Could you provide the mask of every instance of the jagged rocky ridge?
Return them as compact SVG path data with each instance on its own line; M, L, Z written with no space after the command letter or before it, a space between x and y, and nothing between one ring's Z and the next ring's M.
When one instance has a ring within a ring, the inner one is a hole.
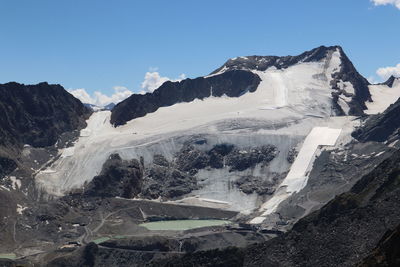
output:
M386 82L382 83L382 84L386 85L391 88L392 88L395 82L395 81L400 80L400 78L398 78L392 75Z
M135 94L116 105L112 110L111 123L116 126L124 124L128 121L136 118L144 116L148 113L155 112L158 108L172 105L181 102L190 102L196 99L203 99L211 96L220 97L223 95L230 97L238 97L247 92L252 92L256 90L260 80L258 76L250 72L238 70L225 73L221 75L210 77L201 77L194 79L186 79L182 81L176 82L167 81L152 93L148 93L143 95Z

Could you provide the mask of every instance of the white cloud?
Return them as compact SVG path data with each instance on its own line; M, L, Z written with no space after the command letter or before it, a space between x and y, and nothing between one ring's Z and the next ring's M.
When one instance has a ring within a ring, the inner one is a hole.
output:
M375 84L379 83L376 79L376 77L372 76L368 77L367 80L368 80L370 84Z
M400 0L371 0L371 2L373 2L376 6L381 5L393 5L397 7L399 10L400 8Z
M82 88L80 89L72 89L68 90L73 96L79 99L82 103L86 103L91 104L102 107L112 103L116 104L122 101L127 98L134 93L127 88L122 86L114 86L114 93L110 96L108 96L99 91L95 91L92 95L88 94L86 90ZM186 78L185 74L181 74L177 79L171 79L167 77L163 77L157 72L158 68L154 68L150 68L150 71L145 74L144 80L141 85L142 89L138 94L145 94L148 92L152 92L159 87L166 81L178 81L182 80Z
M85 89L82 89L68 90L73 96L79 99L82 103L86 103L91 104L102 107L111 103L117 104L118 103L127 98L134 93L125 87L120 86L116 86L112 89L114 89L114 93L110 96L108 96L98 91L94 92L95 93L91 96L87 93Z
M387 67L379 68L376 73L384 80L388 79L391 76L400 77L400 63L393 67Z
M145 74L144 80L141 85L142 89L144 90L140 93L148 92L152 92L162 85L164 82L169 81L178 81L182 80L186 78L185 74L181 74L177 79L171 79L167 77L163 77L158 73L160 72L154 71L158 69L156 68L151 68L150 71Z

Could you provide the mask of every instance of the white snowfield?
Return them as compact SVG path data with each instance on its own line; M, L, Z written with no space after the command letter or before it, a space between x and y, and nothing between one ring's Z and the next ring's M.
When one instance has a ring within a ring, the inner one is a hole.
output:
M306 186L308 178L308 173L312 166L315 154L319 146L334 146L340 135L342 130L340 129L333 129L326 127L314 127L305 140L299 153L291 167L289 172L281 184L276 194L270 199L262 205L259 211L263 212L261 216L255 218L250 221L251 224L261 224L266 218L266 216L276 211L280 203L289 197L292 193L298 192Z
M396 79L392 87L391 88L386 85L370 85L369 88L372 98L373 102L366 102L368 110L365 111L365 113L370 114L374 114L381 113L388 107L395 102L400 98L400 79Z

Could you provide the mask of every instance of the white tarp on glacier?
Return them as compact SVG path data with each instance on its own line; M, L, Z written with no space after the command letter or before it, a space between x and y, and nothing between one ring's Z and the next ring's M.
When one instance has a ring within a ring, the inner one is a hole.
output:
M281 202L288 198L292 193L298 192L307 185L308 176L308 172L312 166L313 160L316 152L319 146L334 146L341 133L341 129L334 129L326 127L314 127L310 133L307 136L297 157L292 165L288 174L281 184L280 187L275 195L261 206L260 211L263 212L261 216L255 218L250 221L251 224L258 224L265 220L266 216L275 211Z

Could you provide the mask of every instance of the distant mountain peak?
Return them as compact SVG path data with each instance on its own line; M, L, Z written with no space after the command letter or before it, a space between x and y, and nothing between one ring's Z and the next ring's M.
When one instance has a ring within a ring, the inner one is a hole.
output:
M87 103L83 103L84 105L85 106L89 108L94 111L108 110L112 110L115 106L117 104L111 103L110 103L104 106L100 106L93 104Z
M389 79L383 83L381 84L387 85L387 86L392 88L393 86L396 81L400 81L400 77L396 77L392 75L391 74L391 78L390 76Z

